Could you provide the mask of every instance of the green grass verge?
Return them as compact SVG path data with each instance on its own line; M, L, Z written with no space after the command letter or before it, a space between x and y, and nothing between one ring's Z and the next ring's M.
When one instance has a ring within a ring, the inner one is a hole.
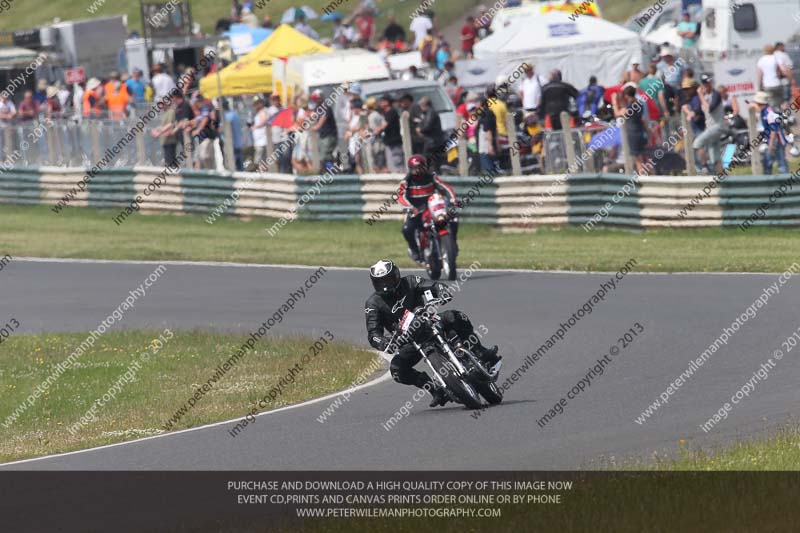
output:
M738 441L723 447L709 448L693 448L683 440L679 441L676 454L668 456L655 455L647 460L624 461L607 465L610 469L677 471L800 471L800 428L793 426L787 426L771 434Z
M3 206L0 210L0 255L108 259L152 260L204 260L237 262L367 267L383 256L394 259L402 266L410 267L398 222L388 221L369 226L360 220L329 222L296 221L287 225L273 238L266 231L276 220L264 218L247 220L224 218L209 226L201 215L136 214L117 227L112 221L115 211L71 207L56 216L47 206ZM796 252L800 239L796 230L775 228L752 228L745 232L734 229L665 229L637 232L597 229L587 233L581 228L543 228L534 233L508 234L484 225L462 224L459 236L461 265L466 266L477 260L483 268L506 268L590 271L615 271L632 257L638 261L635 270L653 272L717 271L782 272L797 259Z
M247 335L201 331L175 331L158 351L152 341L164 332L124 330L106 333L68 369L14 422L5 427L9 416L78 346L87 337L86 333L13 334L0 345L0 462L97 446L162 433L164 424L246 340ZM225 375L197 403L174 427L180 429L244 416L308 353L316 339L295 337L263 338ZM348 388L373 361L375 354L334 340L308 362L280 394L262 410L268 410ZM94 421L85 413L116 384L116 397L95 409ZM88 424L77 426L82 416Z

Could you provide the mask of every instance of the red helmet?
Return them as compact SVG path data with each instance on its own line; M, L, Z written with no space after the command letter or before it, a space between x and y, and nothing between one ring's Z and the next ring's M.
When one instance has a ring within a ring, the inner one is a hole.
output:
M409 158L408 162L408 166L409 172L413 177L422 177L427 173L428 169L428 163L425 157L421 155L414 155Z

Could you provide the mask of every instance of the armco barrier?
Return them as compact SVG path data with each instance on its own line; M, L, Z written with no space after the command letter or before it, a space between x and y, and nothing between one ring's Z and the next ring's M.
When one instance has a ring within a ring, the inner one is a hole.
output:
M475 177L449 178L461 198L472 189L473 197L464 210L464 218L469 221L496 225L511 231L525 231L541 225L583 225L598 213L606 215L595 226L630 228L665 227L704 227L738 225L753 213L789 176L731 176L703 195L711 177L641 177L635 181L624 175L585 174L558 181L559 176L498 177L488 184ZM396 191L402 175L335 175L328 184L320 183L316 193L311 192L319 176L300 177L280 174L227 173L207 171L185 171L167 175L165 184L145 199L142 212L160 211L210 213L227 200L231 205L225 215L283 217L303 199L297 217L317 220L362 219L399 220L403 214L397 203L385 204ZM0 203L55 205L85 174L85 169L41 168L16 168L0 171ZM75 195L69 207L123 208L164 170L155 166L106 170L93 177L85 190ZM800 225L800 177L791 186L754 225Z

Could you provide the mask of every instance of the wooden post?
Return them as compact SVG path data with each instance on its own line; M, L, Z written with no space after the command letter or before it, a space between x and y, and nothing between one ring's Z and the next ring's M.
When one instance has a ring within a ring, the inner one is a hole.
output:
M410 127L410 115L408 111L404 111L400 116L401 128L401 133L403 144L404 159L407 162L413 154L412 153L412 143Z
M136 135L137 165L146 165L146 145L145 132Z
M267 170L272 173L276 173L278 170L278 158L274 156L276 148L274 144L273 137L273 127L269 125L266 129L266 155L267 161L271 161L267 166Z
M697 170L695 161L693 145L694 143L694 133L685 114L681 113L681 119L683 130L686 132L684 140L684 151L687 167L687 176L697 176Z
M597 171L595 164L594 153L588 151L588 148L584 140L584 132L579 130L579 135L581 151L581 159L583 159L585 154L586 158L584 163L586 171L590 173L596 173Z
M505 118L507 132L508 134L508 140L510 148L510 154L512 174L514 176L521 176L522 172L519 147L517 146L518 140L516 126L513 114L508 113Z
M2 157L0 160L5 161L12 155L15 149L13 135L12 127L10 125L3 128L3 152Z
M758 125L757 111L754 107L749 107L748 122L749 138L751 142L758 138L757 123ZM761 155L757 146L751 150L751 166L753 175L762 175L764 171L762 167Z
M365 138L361 138L361 145L358 153L361 157L363 168L366 174L370 174L374 173L374 162L372 148L373 136Z
M467 176L469 172L468 152L467 145L467 141L463 135L459 137L457 146L458 152L458 171L460 176Z
M619 126L620 128L620 136L622 143L623 156L624 164L624 170L627 175L632 175L635 171L635 166L630 151L630 144L625 129L624 123Z
M309 146L311 154L312 166L316 173L320 168L321 162L321 158L319 146L319 135L317 131L313 130L308 130L309 140Z
M575 149L572 134L572 128L570 122L570 115L565 111L561 111L560 118L562 129L562 134L564 139L568 168L568 173L573 174L578 172Z
M224 141L223 159L225 169L231 171L237 171L236 167L234 149L234 138L232 125L230 121L225 121L222 125L223 129ZM270 137L270 133L268 130L268 138Z
M93 161L96 163L101 160L100 143L99 130L97 121L92 120L90 122L90 126L92 149Z
M194 167L193 162L194 149L192 136L188 131L184 130L183 133L183 147L185 155L185 168L191 169Z

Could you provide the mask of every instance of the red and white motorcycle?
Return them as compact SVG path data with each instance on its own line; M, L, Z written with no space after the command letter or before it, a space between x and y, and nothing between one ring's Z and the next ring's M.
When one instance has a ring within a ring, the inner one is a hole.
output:
M418 247L421 252L430 279L437 280L443 276L448 280L455 280L457 271L456 258L458 251L456 239L453 230L453 223L456 219L456 206L451 206L446 198L438 192L433 194L428 198L427 207L422 213L422 229L417 231L415 237Z

